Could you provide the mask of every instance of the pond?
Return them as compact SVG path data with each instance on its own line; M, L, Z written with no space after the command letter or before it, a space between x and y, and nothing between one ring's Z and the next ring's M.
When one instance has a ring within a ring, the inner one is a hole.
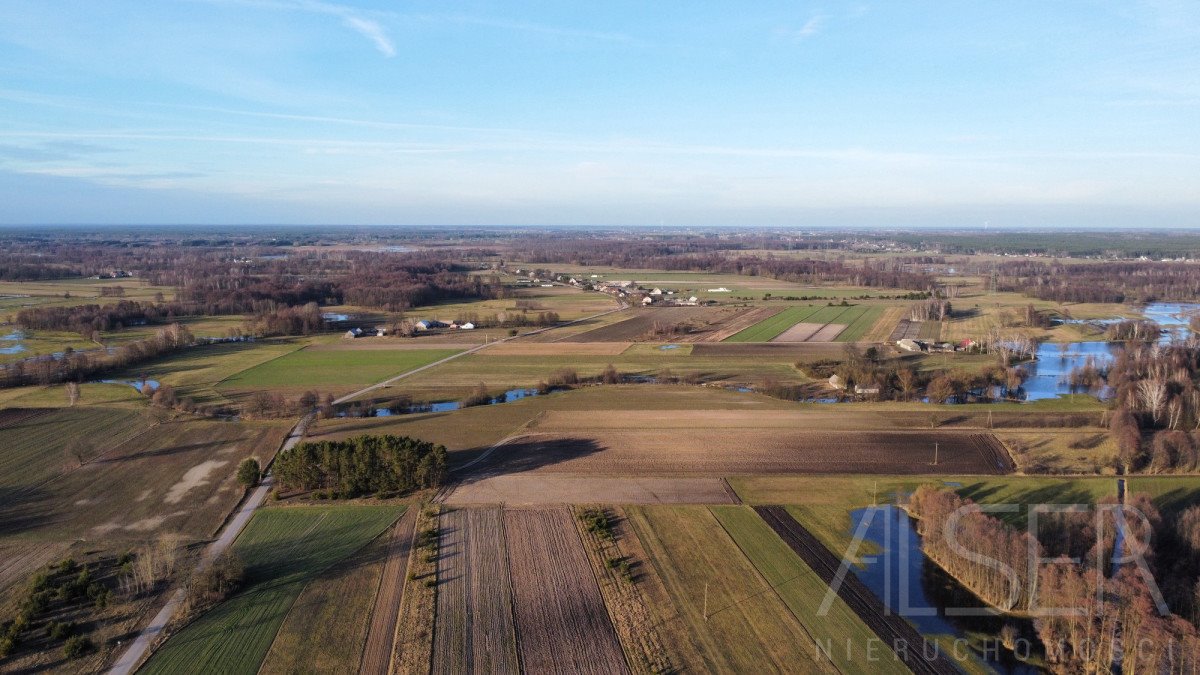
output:
M925 637L948 636L952 639L966 640L973 645L972 653L993 672L1023 675L1037 673L1037 669L1019 659L1011 651L990 643L992 658L988 661L971 634L997 636L1005 622L1016 624L1024 636L1032 634L1028 623L1010 620L991 614L980 616L948 616L946 608L969 608L978 612L984 605L939 567L927 559L921 548L921 540L908 514L902 509L892 504L855 510L851 512L851 535L856 532L861 523L867 522L864 539L878 547L879 554L862 557L864 567L854 572L864 584L881 599L889 610L905 618Z
M1105 390L1097 392L1071 387L1070 380L1071 372L1090 363L1101 368L1111 363L1120 347L1118 343L1098 342L1079 342L1075 343L1044 343L1038 346L1037 360L1021 366L1027 374L1020 390L1025 401L1033 401L1056 398L1062 395L1076 393L1091 393L1103 399L1111 395L1110 391Z
M1037 361L1023 365L1028 375L1021 389L1025 402L1055 398L1061 395L1075 393L1090 393L1102 399L1111 397L1111 390L1091 391L1071 388L1070 377L1072 371L1092 363L1098 367L1103 367L1111 363L1121 348L1121 344L1098 341L1068 343L1043 343L1038 347ZM1142 310L1143 316L1159 324L1164 330L1163 340L1188 337L1189 317L1200 312L1200 304L1176 303L1150 303ZM1105 323L1104 319L1090 323Z
M139 391L141 391L144 384L149 386L151 390L157 390L161 384L156 380L125 380L105 379L103 380L99 380L98 383L105 384L117 384L130 386Z
M453 412L463 407L459 401L441 401L424 404L415 404L399 409L380 406L367 409L362 416L370 417L387 417L397 415L428 412ZM511 402L525 398L542 395L537 389L530 389L519 388L511 389L481 405L493 405ZM343 411L338 414L339 418L352 416L350 411Z
M21 353L27 349L21 341L25 336L22 331L16 330L0 337L0 355L9 355Z
M326 322L343 322L351 320L351 315L343 313L325 312L321 316Z

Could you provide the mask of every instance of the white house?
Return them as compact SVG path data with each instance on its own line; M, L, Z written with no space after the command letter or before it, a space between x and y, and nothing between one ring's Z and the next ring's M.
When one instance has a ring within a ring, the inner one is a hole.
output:
M649 293L650 295L655 296L661 296L664 294L663 293L662 289L658 288L653 288Z

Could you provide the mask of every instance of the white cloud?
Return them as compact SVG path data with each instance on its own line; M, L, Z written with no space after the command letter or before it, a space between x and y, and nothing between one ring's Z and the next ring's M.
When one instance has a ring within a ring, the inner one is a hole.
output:
M396 49L381 25L376 22L353 16L346 16L343 23L373 42L378 50L388 58L396 56Z
M817 34L822 28L825 18L824 16L817 14L808 19L799 29L783 28L777 29L776 33L795 42L800 42L809 38Z

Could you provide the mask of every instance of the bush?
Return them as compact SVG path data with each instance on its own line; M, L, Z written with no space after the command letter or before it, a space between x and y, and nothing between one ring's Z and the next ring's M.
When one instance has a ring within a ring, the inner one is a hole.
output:
M56 641L61 641L71 636L75 630L75 624L68 622L52 622L47 625L46 633L49 638Z
M92 641L88 638L84 636L73 636L66 641L62 650L67 659L77 659L91 652L94 648Z
M237 471L237 481L247 488L251 488L257 485L261 479L261 469L258 460L252 457L244 459L240 464Z

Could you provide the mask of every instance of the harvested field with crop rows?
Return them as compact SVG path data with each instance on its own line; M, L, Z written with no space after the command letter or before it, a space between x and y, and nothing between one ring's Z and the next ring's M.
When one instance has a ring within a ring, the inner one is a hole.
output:
M524 441L502 447L485 461L489 472L517 473L522 472L555 473L583 476L719 476L772 473L1001 474L1013 471L1012 461L992 434L948 431L854 431L824 432L786 429L738 430L694 428L690 429L606 429L569 434L539 434Z
M522 667L526 673L629 673L624 656L585 554L570 511L560 509L506 510L504 516Z
M389 671L394 645L399 614L406 583L406 577L412 545L418 508L409 508L389 533L386 556L378 589L375 597L359 669L360 673L386 675Z
M498 508L468 508L445 511L440 518L441 540L439 545L437 606L432 663L434 673L495 672L510 673L519 671L512 602L512 594L505 543L503 511Z
M706 341L716 332L724 330L726 322L733 321L748 310L743 308L725 307L666 307L639 310L632 318L564 338L563 342L618 342L651 341L662 338L654 336L655 329L679 325L690 325L692 330L671 339L675 341Z

